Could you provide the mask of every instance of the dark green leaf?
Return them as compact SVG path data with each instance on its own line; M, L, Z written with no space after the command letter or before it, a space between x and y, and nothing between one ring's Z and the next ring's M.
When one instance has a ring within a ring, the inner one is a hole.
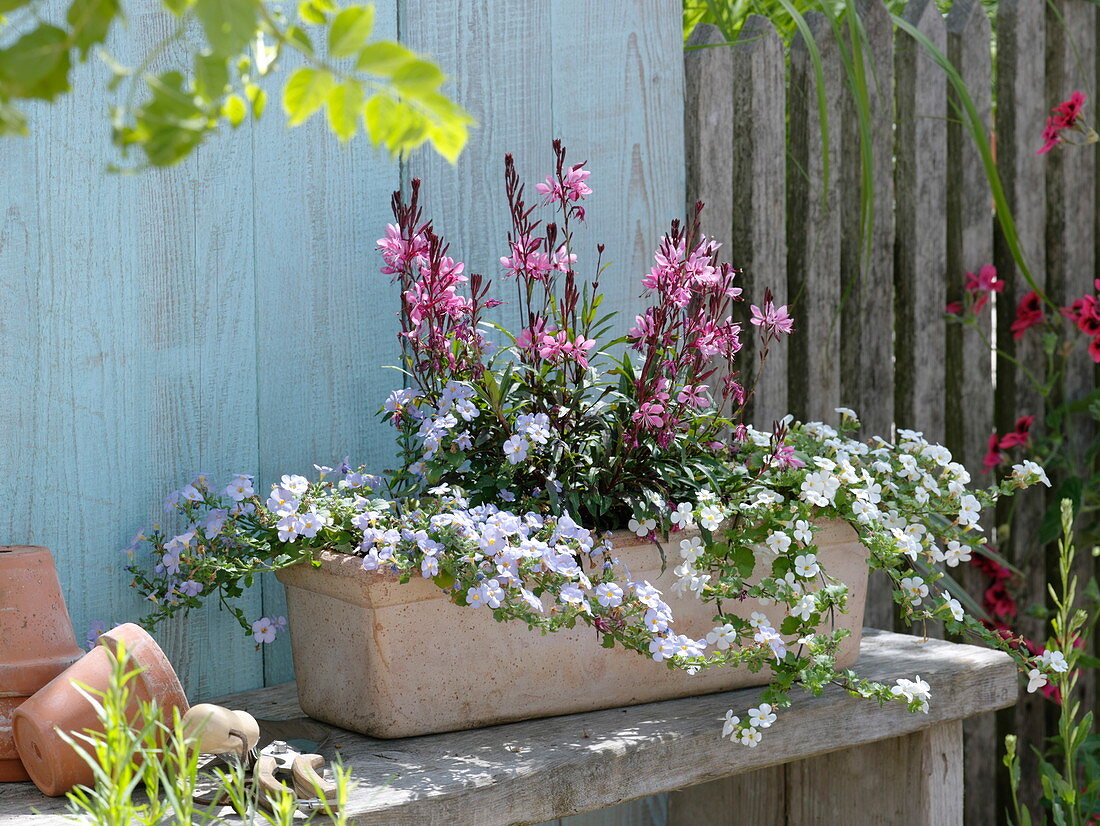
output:
M67 12L66 19L71 29L73 42L80 51L81 60L85 60L91 46L105 41L112 23L119 10L118 0L73 0Z
M215 53L224 56L233 56L243 51L254 35L257 27L257 6L254 0L195 0L195 13L201 22L208 42Z

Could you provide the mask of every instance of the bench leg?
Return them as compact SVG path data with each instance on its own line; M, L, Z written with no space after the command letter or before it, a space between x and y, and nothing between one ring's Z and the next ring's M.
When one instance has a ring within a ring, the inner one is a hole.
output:
M912 734L703 784L671 793L668 826L749 826L829 826L836 823L872 823L923 826L961 826L963 819L963 768L962 723L955 720Z

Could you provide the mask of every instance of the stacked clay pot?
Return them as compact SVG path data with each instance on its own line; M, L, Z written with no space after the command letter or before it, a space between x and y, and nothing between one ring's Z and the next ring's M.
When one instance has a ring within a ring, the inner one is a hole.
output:
M17 708L79 658L83 652L78 647L50 552L47 548L34 546L0 546L0 782L23 781L30 779L17 754L13 738L12 719Z
M129 684L131 693L127 714L131 720L137 715L140 703L155 701L163 721L171 722L174 708L183 716L189 708L184 692L171 664L154 639L141 627L128 622L101 635L96 646L15 710L13 717L13 732L17 750L29 775L40 791L49 796L63 795L77 785L92 785L93 771L83 758L58 732L103 731L95 711L76 687L77 683L95 696L107 690L114 669L114 658L122 642L128 658L127 670L141 670Z

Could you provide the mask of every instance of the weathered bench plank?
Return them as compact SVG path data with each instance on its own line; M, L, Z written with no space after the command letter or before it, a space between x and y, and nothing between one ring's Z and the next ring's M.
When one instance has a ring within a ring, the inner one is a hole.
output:
M911 714L901 707L875 708L834 688L817 697L798 695L757 749L733 745L719 738L720 722L727 708L743 711L755 703L756 691L748 690L387 742L329 728L328 753L339 752L359 780L350 805L354 824L478 826L536 823L754 770L918 732L1014 703L1018 687L1014 668L1006 655L980 648L867 629L856 669L867 677L891 682L897 677L919 675L931 684L933 693L929 714ZM294 716L297 712L289 687L279 686L222 699L227 704L252 710L258 717ZM53 818L30 819L22 812L45 801L24 783L0 787L0 822L50 826L63 821ZM563 679L583 680L583 663L572 673L563 671Z

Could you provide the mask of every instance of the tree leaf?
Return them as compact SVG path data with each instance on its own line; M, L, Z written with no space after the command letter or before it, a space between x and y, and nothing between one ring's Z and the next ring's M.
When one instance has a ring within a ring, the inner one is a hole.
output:
M302 67L295 71L288 80L284 88L283 99L284 109L288 116L288 125L296 126L304 122L322 106L335 85L335 80L329 72L308 67Z
M243 100L237 95L230 95L226 100L222 107L222 113L227 119L233 128L237 128L243 121L247 114L247 108Z
M253 37L257 27L257 7L252 0L195 0L195 13L201 22L208 42L216 55L227 56L235 55L243 51Z
M374 17L374 6L351 6L341 11L333 22L328 34L329 53L331 57L347 57L357 53L363 48L373 29Z
M417 59L415 55L401 44L391 41L378 41L367 46L359 53L356 68L363 71L382 76L391 76L408 62Z
M66 19L72 31L72 41L80 51L81 60L86 59L88 52L93 45L105 41L111 25L119 10L118 0L73 0L67 12Z
M443 82L445 78L442 71L433 63L418 58L406 62L395 71L392 77L392 83L397 90L404 95L412 97L436 91Z
M195 55L194 62L195 79L194 86L196 93L208 101L218 101L224 93L229 82L229 71L226 57L200 53Z
M354 137L358 130L358 118L363 105L364 93L360 84L354 81L346 81L333 89L326 102L326 115L331 129L341 141L347 141Z
M68 74L71 65L67 32L55 26L43 24L0 52L0 79L7 95L11 97L34 98L52 101L56 97L69 89Z

